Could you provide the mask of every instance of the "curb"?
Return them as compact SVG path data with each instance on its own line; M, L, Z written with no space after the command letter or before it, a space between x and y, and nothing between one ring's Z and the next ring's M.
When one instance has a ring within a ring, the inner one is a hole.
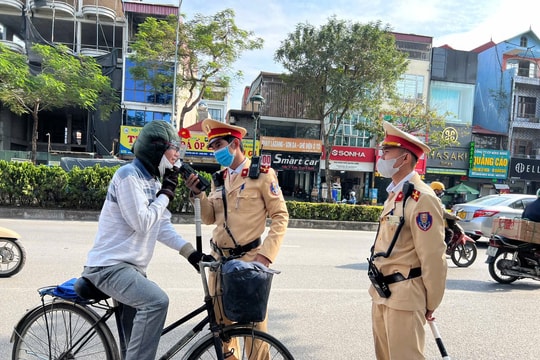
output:
M0 207L0 218L10 219L41 220L74 221L98 221L99 217L99 211L72 210L54 209L29 208L11 207ZM316 229L339 230L376 231L379 223L373 222L335 221L301 219L289 219L288 228L301 228ZM175 224L194 224L193 214L172 214L172 222Z

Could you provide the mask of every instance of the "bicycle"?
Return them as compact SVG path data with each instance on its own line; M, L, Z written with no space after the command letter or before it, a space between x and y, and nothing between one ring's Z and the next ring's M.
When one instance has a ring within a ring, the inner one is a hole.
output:
M64 298L52 294L55 285L38 289L43 303L27 312L15 327L11 340L13 343L12 360L44 359L55 360L82 359L95 359L118 360L122 359L121 353L125 346L120 335L120 352L114 335L106 322L114 315L119 335L123 331L119 315L119 304L113 299L111 305L108 297L86 280L82 293L91 295L76 300ZM280 360L293 360L291 353L279 340L267 333L254 329L254 323L237 323L226 326L218 323L214 309L213 300L208 287L207 271L219 271L222 264L231 258L223 258L216 261L200 263L200 271L204 294L204 304L164 328L161 337L177 327L206 312L206 316L188 331L164 354L158 359L163 360L170 359L182 350L187 349L182 359L192 360L201 359L256 359L258 350L269 354L265 359ZM223 344L228 343L233 339L238 341L238 345L233 351L235 357L229 357L231 353L223 354ZM201 337L191 346L186 348L206 327L207 333ZM44 301L48 294L52 299ZM104 313L99 315L98 310Z

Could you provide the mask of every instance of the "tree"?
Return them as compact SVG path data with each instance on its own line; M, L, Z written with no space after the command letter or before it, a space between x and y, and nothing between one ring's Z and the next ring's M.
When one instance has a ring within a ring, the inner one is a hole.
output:
M53 46L37 44L33 45L31 50L41 57L40 72L34 75L31 71L26 56L10 50L0 44L0 102L17 115L30 114L33 120L31 148L31 161L36 164L39 114L42 111L71 107L79 107L86 110L99 110L103 120L107 119L111 112L118 108L118 98L109 78L103 75L100 66L93 58L84 56L77 57L69 54L67 47L61 45Z
M380 116L369 122L364 122L356 124L357 129L369 132L378 142L383 139L384 133L382 121L385 120L394 124L404 131L416 135L434 150L438 148L443 148L447 146L454 146L459 144L456 138L449 136L442 131L446 125L446 121L456 116L448 111L442 113L426 104L421 99L411 99L409 100L396 100L387 105L382 108Z
M275 53L275 60L280 62L289 73L285 75L285 81L302 92L305 96L308 104L308 115L321 121L322 129L321 133L326 158L325 167L326 182L330 184L329 159L336 133L343 119L349 118L353 114L360 114L369 121L376 119L385 100L393 97L395 90L395 83L405 71L407 67L406 55L396 49L395 40L388 25L383 26L380 21L364 24L341 20L331 17L326 24L317 29L309 24L298 24L295 31L289 34ZM331 189L329 185L327 199L331 199Z
M211 92L219 91L227 92L233 78L242 76L241 71L233 72L232 65L244 51L262 48L263 40L255 37L253 32L238 28L234 20L235 14L232 9L227 9L210 16L205 16L198 14L190 21L178 23L178 18L173 15L164 20L158 20L149 16L139 27L134 42L131 46L134 52L130 58L135 64L130 70L135 80L141 80L149 84L155 93L170 91L176 80L176 88L184 90L188 96L182 102L178 123L179 128L183 127L184 118L203 98L207 98ZM177 66L177 77L174 76L175 58Z

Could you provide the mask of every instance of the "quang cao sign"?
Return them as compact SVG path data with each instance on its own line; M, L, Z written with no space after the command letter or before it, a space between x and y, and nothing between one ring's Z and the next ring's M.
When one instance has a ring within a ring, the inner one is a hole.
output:
M475 148L471 153L469 177L476 178L485 178L506 179L508 175L508 167L510 160L509 151L505 150L481 149Z

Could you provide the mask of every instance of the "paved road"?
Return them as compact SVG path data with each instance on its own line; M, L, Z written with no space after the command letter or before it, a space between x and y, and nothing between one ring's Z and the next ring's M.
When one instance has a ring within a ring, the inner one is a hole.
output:
M289 229L282 250L274 267L283 272L274 279L270 305L270 332L287 344L297 359L374 359L370 324L370 300L367 294L366 260L374 233L365 231L344 231ZM509 286L498 285L490 278L485 263L485 245L479 251L479 258L470 268L456 268L450 261L446 295L443 303L436 313L441 334L452 359L538 359L540 313L538 307L540 296L540 282L521 281ZM96 222L0 219L0 225L18 231L28 254L27 264L20 274L0 281L0 359L8 359L11 348L9 342L12 327L27 309L40 303L36 291L38 287L57 283L79 275L96 229ZM188 263L168 248L158 246L148 276L165 288L171 299L169 321L200 304L202 297L199 278ZM427 359L440 359L438 351L428 331ZM176 225L178 231L189 239L195 239L195 227L191 225ZM164 349L178 331L163 338L160 348ZM202 226L204 243L210 238L211 227Z

